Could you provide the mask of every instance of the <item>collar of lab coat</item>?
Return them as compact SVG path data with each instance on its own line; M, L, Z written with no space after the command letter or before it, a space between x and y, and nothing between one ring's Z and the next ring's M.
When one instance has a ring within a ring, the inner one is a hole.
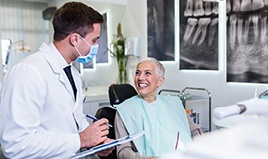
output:
M71 96L72 96L74 102L75 102L75 98L74 97L72 88L68 79L63 69L64 68L69 65L67 63L65 60L56 48L52 42L48 45L44 43L41 45L40 50L42 52L44 52L44 56L54 73L59 75L59 81L63 83L66 88ZM77 84L75 79L74 77L74 81L77 88ZM73 73L73 68L72 71Z

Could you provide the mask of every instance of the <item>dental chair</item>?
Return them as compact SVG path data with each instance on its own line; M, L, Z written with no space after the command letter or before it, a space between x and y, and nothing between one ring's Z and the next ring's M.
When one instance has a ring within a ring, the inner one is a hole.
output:
M98 119L105 118L109 120L109 124L114 125L114 120L116 112L116 108L115 105L117 105L121 103L125 100L129 98L138 94L133 86L129 84L112 84L111 86L110 84L108 91L110 104L111 106L102 107L98 109L95 115ZM106 157L100 157L100 159L117 159L116 154L116 149L114 149L113 152ZM114 127L113 127L109 129L109 133L107 136L112 139L115 139L115 134Z
M2 151L1 145L0 147L0 159L7 159L4 155Z

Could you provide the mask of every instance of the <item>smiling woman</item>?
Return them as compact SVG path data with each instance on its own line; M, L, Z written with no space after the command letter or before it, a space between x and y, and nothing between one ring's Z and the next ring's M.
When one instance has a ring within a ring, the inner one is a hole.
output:
M157 95L157 88L162 85L165 79L164 76L165 70L162 64L154 58L146 58L139 62L136 68L135 83L136 90L139 94L128 99L116 106L117 110L114 124L116 137L117 139L129 133L137 132L142 130L146 130L145 136L132 142L117 147L117 154L120 159L139 158L147 158L153 159L168 152L174 151L174 147L179 151L183 151L186 144L191 140L191 136L199 135L198 132L199 129L187 115L180 99L176 96L169 96ZM177 136L179 131L179 137Z

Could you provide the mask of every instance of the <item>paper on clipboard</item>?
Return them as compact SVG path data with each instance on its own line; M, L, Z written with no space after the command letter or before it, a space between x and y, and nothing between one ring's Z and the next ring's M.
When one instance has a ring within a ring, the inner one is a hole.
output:
M100 151L102 151L106 149L114 147L124 143L129 142L145 134L145 130L141 131L137 133L132 134L128 136L124 137L121 138L108 143L96 146L90 149L77 154L69 158L72 159L76 159L90 155Z

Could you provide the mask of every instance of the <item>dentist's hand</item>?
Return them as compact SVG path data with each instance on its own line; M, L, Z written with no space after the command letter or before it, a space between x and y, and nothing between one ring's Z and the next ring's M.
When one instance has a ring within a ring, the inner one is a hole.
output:
M101 143L103 143L108 140L107 136L109 132L109 127L107 126L108 122L108 120L104 118L103 118L99 120L94 122L78 135L80 135L80 148L90 148L97 145Z

